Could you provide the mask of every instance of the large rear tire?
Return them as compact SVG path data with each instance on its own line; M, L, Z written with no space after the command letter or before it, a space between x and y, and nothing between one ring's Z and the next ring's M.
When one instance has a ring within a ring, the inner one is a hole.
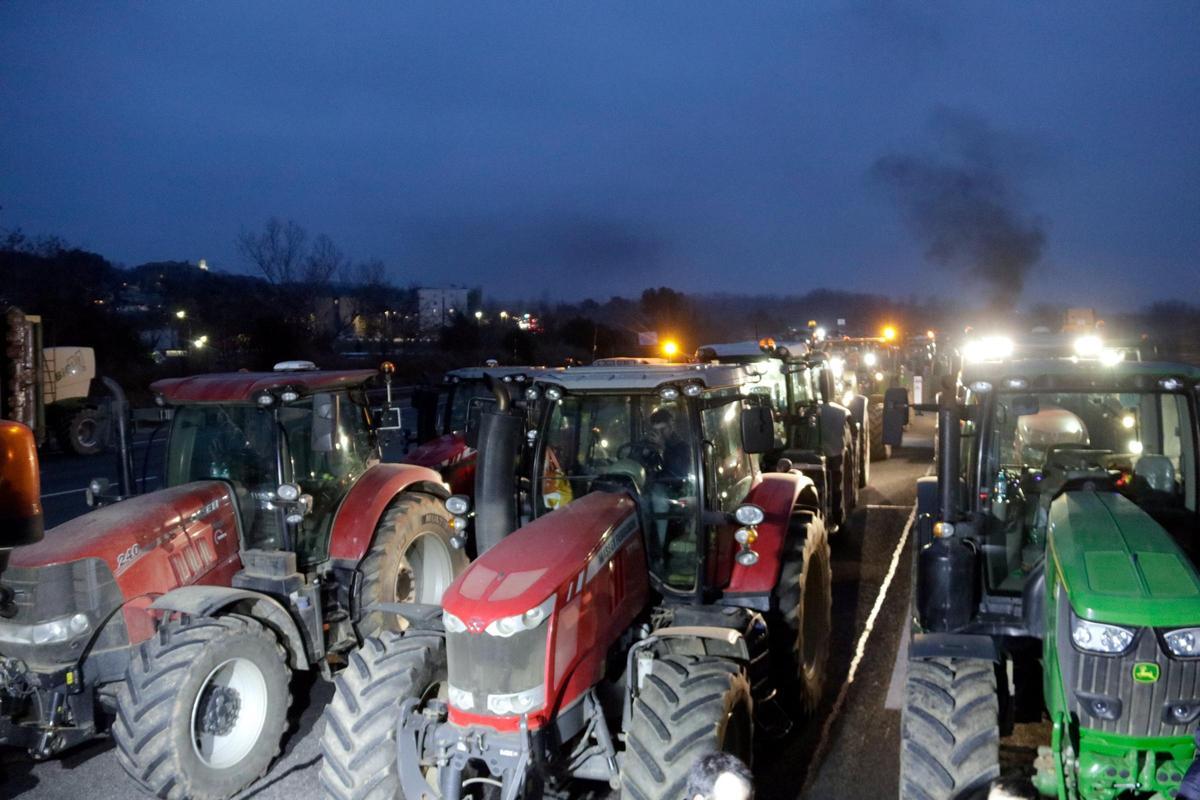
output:
M982 791L999 776L999 711L995 667L990 660L944 658L909 661L902 721L900 800L958 800Z
M61 417L57 434L60 446L65 451L73 452L79 455L94 455L104 451L108 446L110 435L110 422L107 416L93 408L83 408L73 413L69 412Z
M727 751L749 763L752 754L753 712L749 682L742 667L728 659L679 655L666 655L655 659L634 701L621 772L622 797L628 800L684 800L688 774L696 759L708 752Z
M871 437L870 450L872 459L878 461L887 460L891 455L891 446L884 444L883 433L884 399L882 395L871 395L869 403L870 433Z
M832 592L831 556L827 535L822 521L810 512L799 512L793 519L784 548L780 578L774 592L776 609L769 619L773 673L783 706L794 715L810 715L819 705L823 692L830 648Z
M265 773L280 749L290 703L289 674L284 651L274 634L253 618L237 615L166 621L135 653L117 693L117 717L112 728L120 765L147 791L165 800L222 800L239 792Z
M393 800L400 797L395 731L401 703L408 698L435 696L446 679L446 657L443 637L433 634L414 632L404 634L388 631L379 636L366 639L361 647L351 653L348 665L335 679L335 695L323 712L324 730L321 741L322 764L319 775L326 796L338 800Z
M464 550L453 543L454 532L450 525L450 516L439 499L421 493L403 493L396 498L379 521L371 548L360 563L363 579L360 595L360 607L365 609L376 603L392 603L409 602L439 605L445 589L468 566L469 560ZM369 611L358 624L359 635L364 638L388 630L398 631L404 627L403 620L395 615Z

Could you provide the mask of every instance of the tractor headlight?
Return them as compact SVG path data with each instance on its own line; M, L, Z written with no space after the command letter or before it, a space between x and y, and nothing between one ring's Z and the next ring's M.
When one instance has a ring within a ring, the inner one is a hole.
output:
M466 516L470 510L470 498L464 495L453 495L446 499L444 504L447 511L454 516Z
M1115 625L1093 622L1081 619L1072 615L1071 621L1073 642L1079 649L1089 652L1116 655L1123 653L1129 649L1133 642L1135 634L1133 630Z
M466 633L467 627L463 621L453 614L447 611L443 611L443 624L446 631L450 633Z
M556 598L552 595L547 600L523 613L495 620L486 626L485 632L493 636L508 638L524 631L529 631L536 628L549 617L554 608Z
M506 694L490 694L487 699L488 711L493 714L502 716L523 714L541 707L545 704L545 686L539 686L525 691Z
M0 623L0 642L15 644L40 645L65 642L88 631L90 627L90 621L84 613L78 613L71 616L58 618L37 624L27 625Z
M1200 628L1184 628L1167 631L1163 634L1163 638L1168 648L1173 655L1180 657L1195 657L1200 656Z

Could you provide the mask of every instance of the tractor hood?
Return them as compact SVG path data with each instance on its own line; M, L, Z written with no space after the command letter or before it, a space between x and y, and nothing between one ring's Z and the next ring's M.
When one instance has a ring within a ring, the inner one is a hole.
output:
M1048 543L1050 564L1056 569L1075 614L1087 620L1134 626L1179 626L1200 624L1200 579L1194 565L1172 537L1143 510L1119 493L1078 491L1065 493L1052 503L1049 520Z
M526 612L542 603L567 584L584 582L615 554L621 544L637 532L635 502L625 493L593 492L541 517L504 538L481 556L451 585L443 597L443 608L459 618L474 632L482 631L493 620Z
M103 560L118 578L152 549L167 544L202 520L212 523L216 518L229 519L229 534L236 536L237 530L229 487L221 481L207 481L187 484L146 494L100 508L48 530L41 542L15 549L10 558L10 567L32 568L92 558Z

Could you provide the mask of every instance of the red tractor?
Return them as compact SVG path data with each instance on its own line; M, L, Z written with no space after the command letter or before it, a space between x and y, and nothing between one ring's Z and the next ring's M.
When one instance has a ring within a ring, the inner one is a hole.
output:
M328 677L364 638L400 624L397 617L368 610L380 602L438 603L443 591L467 565L462 518L447 512L448 489L437 473L419 466L380 463L365 391L376 371L319 371L306 362L289 362L268 373L230 373L160 381L152 386L159 402L174 409L165 458L165 489L104 506L47 532L43 541L14 549L0 579L0 663L0 744L22 747L41 759L111 729L120 763L145 790L164 798L227 798L261 776L279 750L286 723L291 672L315 670Z
M470 495L474 489L476 454L474 435L482 410L494 402L493 391L485 384L488 378L514 385L519 399L526 385L546 368L534 367L491 366L455 369L447 373L441 387L421 387L414 392L413 405L417 417L415 440L421 443L405 455L403 462L429 467L440 472L455 494Z
M740 342L706 345L697 350L695 359L700 362L754 365L762 381L753 389L772 398L777 424L783 432L784 447L763 456L773 463L779 458L785 457L815 480L825 501L826 521L830 529L841 529L857 506L859 493L869 479L870 453L868 398L851 391L835 394L835 380L825 353L814 351L804 342L777 342L769 337L755 342Z
M540 378L526 393L541 409L530 478L536 518L485 549L443 596L443 608L389 604L412 622L406 630L368 638L335 681L335 697L325 711L321 780L329 797L380 798L543 797L590 780L605 783L639 800L680 800L690 765L703 753L722 749L749 760L756 731L778 733L820 701L830 645L831 571L829 546L817 487L800 470L762 472L756 456L779 446L769 399L753 391L760 377L741 365L587 366ZM479 531L516 520L512 486L501 481L519 448L520 428L503 398L482 420L476 518Z

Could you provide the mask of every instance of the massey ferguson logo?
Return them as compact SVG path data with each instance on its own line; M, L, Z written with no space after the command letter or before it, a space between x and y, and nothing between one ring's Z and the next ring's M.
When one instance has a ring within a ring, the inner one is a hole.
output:
M1139 662L1134 665L1132 674L1135 682L1144 683L1156 683L1160 676L1160 669L1157 664L1148 662Z

